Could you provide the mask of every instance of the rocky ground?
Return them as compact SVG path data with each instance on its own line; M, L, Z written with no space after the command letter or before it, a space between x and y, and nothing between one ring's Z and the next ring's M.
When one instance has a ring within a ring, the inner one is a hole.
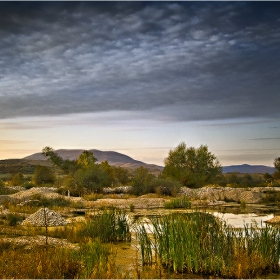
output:
M4 201L10 201L14 203L21 203L21 206L39 195L48 199L63 198L71 201L72 202L79 202L84 204L85 206L90 207L111 206L111 205L123 208L129 208L131 204L136 208L162 208L165 202L170 200L170 198L163 198L153 197L150 195L145 195L135 198L124 198L122 194L116 195L117 198L104 198L93 201L87 201L84 199L79 197L63 196L57 193L56 192L56 188L51 188L42 187L38 188L33 188L26 190L21 190L14 194L10 195L0 195L0 204ZM213 205L223 203L226 201L236 202L238 203L242 202L249 203L260 203L263 198L265 197L267 192L279 192L280 188L227 188L216 186L208 186L198 189L182 188L180 195L185 196L196 203L199 203Z
M1 242L12 243L14 246L19 247L25 247L25 249L33 249L31 248L35 246L42 245L41 246L46 244L46 236L40 235L36 235L38 236L24 236L8 238L2 238ZM77 249L79 247L78 246L69 242L65 239L48 237L47 242L48 246L61 247Z
M150 194L132 198L124 198L128 197L122 194L114 195L118 198L106 198L98 199L95 201L88 201L82 198L77 197L65 196L56 193L56 188L51 188L42 187L38 188L33 188L26 190L20 189L17 193L10 195L0 195L0 206L2 201L10 201L19 205L23 205L31 201L38 195L47 199L62 198L69 200L72 202L79 202L83 205L85 209L95 209L100 207L113 206L125 209L130 209L130 207L137 209L150 209L163 208L165 202L168 202L172 198L158 197L154 197ZM209 206L213 205L224 204L229 201L238 203L242 202L246 203L255 204L260 203L263 198L265 197L267 192L276 192L280 191L280 188L225 188L217 186L210 186L197 189L191 189L184 187L179 195L185 196L191 200L193 205L200 205ZM30 223L36 225L33 220L38 220L40 225L42 224L42 209L32 221L32 216L26 219L26 224L31 219ZM60 225L66 223L60 217L56 216L56 213L52 213L49 217L52 215L54 220L55 216L57 221L52 221L53 225ZM4 211L3 207L0 211Z

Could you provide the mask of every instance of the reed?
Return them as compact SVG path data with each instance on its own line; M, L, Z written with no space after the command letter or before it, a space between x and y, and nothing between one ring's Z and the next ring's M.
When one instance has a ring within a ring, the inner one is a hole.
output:
M153 230L150 234L145 227L141 225L137 227L137 237L140 247L143 264L151 264L155 261L159 261L164 267L177 273L189 273L213 275L228 278L250 278L258 276L268 270L275 271L279 271L280 241L280 235L279 228L272 228L267 226L266 228L246 227L241 231L237 231L220 220L209 214L197 211L183 214L176 213L165 216L153 218L151 220Z
M170 202L165 202L164 204L164 208L170 209L181 208L191 208L191 203L189 199L185 197L181 198L174 198L169 201Z
M128 221L126 211L116 208L107 208L93 216L88 218L85 222L81 224L77 231L76 235L82 239L87 239L89 238L94 239L98 238L102 242L131 241L131 235Z

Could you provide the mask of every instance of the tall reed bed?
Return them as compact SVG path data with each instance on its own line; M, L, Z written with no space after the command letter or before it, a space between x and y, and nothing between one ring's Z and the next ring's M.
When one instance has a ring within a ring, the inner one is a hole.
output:
M98 210L92 216L88 216L84 222L69 225L49 231L49 236L51 237L64 238L71 242L78 243L84 243L89 240L93 240L97 239L103 243L110 242L126 241L130 241L131 239L130 227L129 224L126 211L118 208L110 207L112 208L107 208Z
M86 237L94 239L97 238L102 242L131 241L131 236L126 211L116 208L109 208L102 210L102 212L89 218L82 224L80 226L77 232L77 235L82 238Z
M152 230L151 234L143 225L137 226L137 236L140 246L143 263L152 265L154 262L158 262L169 270L179 273L189 273L213 275L228 278L253 278L261 274L267 270L279 270L280 243L280 233L278 228L272 228L268 227L264 228L245 227L244 231L237 231L220 220L209 214L199 211L185 214L176 213L151 219L152 225Z

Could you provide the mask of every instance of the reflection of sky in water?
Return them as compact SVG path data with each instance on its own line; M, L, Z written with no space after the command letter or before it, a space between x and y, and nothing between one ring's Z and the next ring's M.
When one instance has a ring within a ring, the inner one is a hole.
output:
M217 212L213 212L215 213L210 213L217 217L222 218L228 224L233 226L237 228L243 228L245 224L250 226L252 224L257 224L260 228L260 226L265 227L266 225L265 221L266 221L274 217L274 215L273 214L265 215L258 215L253 213L243 214L223 213Z

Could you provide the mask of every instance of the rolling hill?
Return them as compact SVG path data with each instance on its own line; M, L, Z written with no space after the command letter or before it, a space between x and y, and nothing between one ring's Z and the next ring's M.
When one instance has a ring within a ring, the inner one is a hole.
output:
M271 174L275 172L276 171L274 167L272 167L261 165L255 165L241 164L243 165L238 165L224 166L223 169L223 173L230 173L234 172L241 173L251 173L249 174L255 173L259 173L263 174L267 172L267 173Z
M163 170L163 166L152 164L148 164L141 161L136 160L124 154L113 151L102 151L93 149L89 151L91 151L98 160L99 163L103 161L107 160L110 165L116 166L120 166L124 168L131 169L135 169L141 166L147 168L151 172L155 174L159 174ZM25 157L22 159L14 159L0 160L0 173L13 173L17 172L28 173L32 174L36 165L42 165L51 166L51 163L46 160L45 156L40 153L36 153ZM224 166L222 169L223 173L230 173L234 172L241 173L259 173L263 174L267 172L271 174L275 172L275 168L267 166L261 165L253 165L244 164L238 165ZM54 151L64 159L75 160L85 150L79 149L60 149Z
M115 166L119 166L130 169L134 169L139 167L142 166L149 169L151 171L161 171L164 167L153 164L148 164L134 159L126 155L113 151L102 151L94 149L91 149L90 152L93 152L93 155L98 159L98 163L107 160L109 164ZM79 155L85 150L79 149L58 149L60 150L55 150L55 153L64 159L75 160L79 157ZM26 160L46 160L45 156L40 153L36 153L31 155L24 158Z

